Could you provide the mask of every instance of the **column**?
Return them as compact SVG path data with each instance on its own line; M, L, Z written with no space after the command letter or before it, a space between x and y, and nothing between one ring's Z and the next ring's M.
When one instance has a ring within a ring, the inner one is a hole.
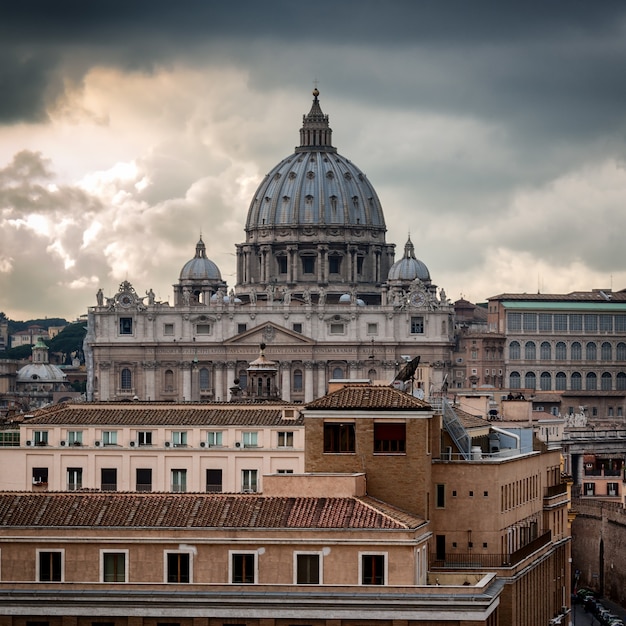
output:
M304 402L306 403L310 402L314 400L313 370L314 364L312 361L307 361L304 363L305 373L304 387L305 395Z
M224 394L224 362L219 362L219 361L214 364L215 372L215 395L214 399L217 401L221 401L226 399L226 396Z
M227 387L226 391L227 393L224 399L229 400L231 399L230 389L234 386L234 381L236 377L236 361L227 361L225 365L226 367L226 383Z
M156 372L157 362L149 362L147 361L143 363L144 375L144 400L153 401L157 399L156 394Z
M288 254L287 267L287 271L288 273L287 278L288 282L295 282L297 279L297 258L296 254L297 250L297 246L288 246L287 249Z
M326 366L325 362L317 362L318 379L317 390L317 396L320 397L326 393Z
M281 387L280 394L282 399L287 401L291 401L291 362L284 361L279 364L281 375Z
M317 245L318 255L318 263L317 274L319 283L324 283L328 281L327 255L328 249L328 245Z
M111 378L110 374L111 368L111 362L106 362L104 361L99 364L99 373L98 396L99 400L104 401L108 401L111 397L115 395L115 389L111 394Z
M192 401L191 376L191 363L186 361L180 363L180 367L182 371L182 395L183 401Z

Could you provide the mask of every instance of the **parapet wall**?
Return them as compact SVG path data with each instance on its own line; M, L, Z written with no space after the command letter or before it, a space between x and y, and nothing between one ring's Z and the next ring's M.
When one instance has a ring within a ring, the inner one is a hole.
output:
M572 498L572 507L577 515L572 526L572 573L579 572L578 587L589 587L622 606L626 606L626 534L626 510L620 503L606 502L581 498Z

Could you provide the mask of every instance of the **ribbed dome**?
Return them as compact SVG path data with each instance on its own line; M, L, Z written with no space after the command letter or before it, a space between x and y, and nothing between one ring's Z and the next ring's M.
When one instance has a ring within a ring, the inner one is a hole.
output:
M424 282L430 282L431 278L428 269L424 263L415 257L414 246L409 236L406 244L403 258L393 264L389 270L388 277L388 281L396 281L409 282L418 279Z
M181 270L179 280L182 281L222 281L220 270L214 262L207 258L206 253L206 247L201 237L196 246L196 252L194 258L187 262Z
M322 113L318 99L319 92L315 89L312 109L303 119L303 125L300 131L301 144L292 155L283 160L271 170L257 190L249 209L246 225L246 231L279 226L319 226L364 227L385 231L385 223L381 204L373 187L361 170L343 156L339 155L331 143L332 132L328 123L328 116Z
M50 382L62 382L66 380L66 375L60 368L48 362L48 347L40 337L32 349L32 362L19 369L17 373L17 380L21 382L33 381Z

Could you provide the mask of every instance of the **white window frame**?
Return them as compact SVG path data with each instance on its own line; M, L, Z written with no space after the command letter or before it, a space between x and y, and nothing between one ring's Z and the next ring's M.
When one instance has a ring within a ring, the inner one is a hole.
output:
M324 568L323 565L324 551L295 551L293 554L293 584L308 585L314 586L315 585L320 585L324 584L323 577L323 572ZM298 556L301 555L317 555L319 558L318 564L319 570L318 575L319 583L297 583L298 571Z
M188 435L187 431L173 431L171 434L171 442L174 447L187 447Z
M279 431L277 434L278 441L277 448L294 448L294 431Z
M77 491L83 488L84 468L80 467L68 467L66 470L67 491ZM77 480L71 481L70 477L75 479L79 477L81 482L79 484ZM69 489L71 484L75 486L73 489Z
M388 552L380 551L359 551L358 556L358 584L363 586L363 556L384 556L384 580L382 585L364 585L366 586L370 586L383 587L389 585L388 572L388 567L389 561Z
M43 446L48 445L49 440L48 435L48 430L34 430L33 433L33 441L34 445L41 445Z
M223 447L223 431L208 431L207 433L206 440L208 447Z
M229 584L243 585L247 585L258 584L258 570L259 572L258 559L259 553L255 550L229 550L228 555L228 578ZM233 583L233 556L239 554L252 554L254 557L254 583Z
M149 430L147 431L141 430L136 432L136 436L137 446L153 446L153 432ZM146 438L150 440L148 444L146 441ZM139 440L142 439L145 441L143 443Z
M67 433L67 441L68 445L77 445L79 446L83 444L83 430L69 430Z
M242 431L242 440L244 448L255 448L259 447L258 440L258 431Z
M259 469L241 469L241 491L244 493L259 493ZM252 485L251 479L254 474L255 478L255 486L253 490L251 486L246 486L246 484Z
M129 549L100 549L100 582L110 584L127 584L129 581L128 573L129 573ZM124 554L124 581L105 581L105 554Z
M171 493L187 493L187 482L188 470L185 468L172 468L170 474L170 489Z
M117 445L117 438L118 430L107 430L102 432L102 446L112 446Z

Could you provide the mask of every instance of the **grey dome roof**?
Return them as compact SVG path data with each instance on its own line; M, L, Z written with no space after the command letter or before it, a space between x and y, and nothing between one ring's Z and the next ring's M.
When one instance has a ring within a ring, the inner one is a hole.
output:
M304 116L300 136L301 144L294 153L283 160L270 171L258 188L250 205L246 223L246 231L279 226L299 226L358 227L386 231L382 207L373 187L363 172L349 160L339 154L331 142L332 131L328 123L328 116L322 113L318 99L319 92L315 88L312 107L308 115Z
M206 247L201 237L196 246L196 252L194 258L187 262L181 270L179 280L182 281L222 281L220 270L217 265L206 256Z
M24 382L38 380L44 382L61 382L66 380L66 374L57 366L48 362L48 347L40 337L32 349L32 355L33 361L19 369L17 373L17 381Z
M409 282L418 279L424 282L430 282L431 278L427 266L415 257L414 246L409 236L406 244L403 258L393 264L389 270L388 277L388 281L396 281Z

